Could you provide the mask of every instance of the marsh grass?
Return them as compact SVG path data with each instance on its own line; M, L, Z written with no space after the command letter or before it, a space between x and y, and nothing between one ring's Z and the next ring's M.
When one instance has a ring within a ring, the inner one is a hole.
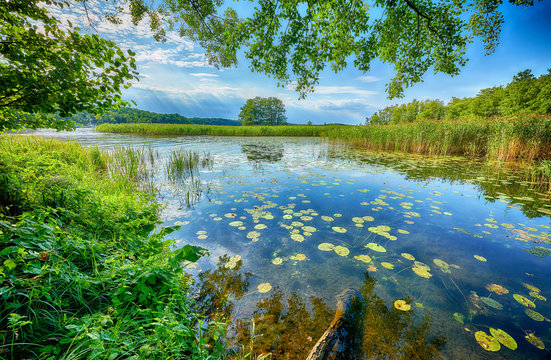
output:
M481 120L459 120L449 121L423 120L405 124L365 126L358 126L343 128L334 128L326 134L329 138L357 146L377 150L384 150L421 153L435 155L454 155L481 156L489 159L511 161L509 160L546 159L551 158L551 116L529 115L519 115L514 117L500 118Z
M95 129L100 132L125 133L170 136L201 135L222 136L312 136L316 137L325 135L328 130L338 125L314 125L264 126L228 126L202 125L156 124L100 124Z
M155 231L160 209L152 192L140 182L147 181L144 168L145 153L142 149L120 148L108 153L95 148L85 148L75 142L62 142L40 138L6 135L0 137L0 290L0 357L7 359L101 359L130 358L151 359L160 358L219 359L227 357L223 349L211 336L212 325L204 324L189 296L189 277L182 270L182 261L196 261L202 250L191 245L173 251L174 240L164 239L171 229Z

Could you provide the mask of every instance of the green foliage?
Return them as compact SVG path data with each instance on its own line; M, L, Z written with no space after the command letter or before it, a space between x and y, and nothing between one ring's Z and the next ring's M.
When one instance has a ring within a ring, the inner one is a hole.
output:
M283 102L279 99L272 97L267 98L255 97L255 98L247 100L245 104L241 107L241 111L239 115L239 120L243 126L258 125L283 125L287 124L287 119L285 115L285 108Z
M174 241L163 237L176 229L169 227L153 233L158 217L159 206L154 202L154 194L140 189L141 176L129 176L137 171L118 170L122 160L113 161L113 155L94 149L86 149L75 143L67 143L28 137L2 136L0 140L0 166L2 177L0 184L0 304L0 355L6 359L99 358L137 358L150 359L183 358L196 359L221 358L208 335L217 328L206 325L193 308L188 292L190 286L188 277L182 270L182 263L196 260L205 253L203 249L189 246L173 251ZM119 157L130 154L129 149L118 153ZM199 334L198 326L205 328Z
M513 77L512 82L507 85L483 89L475 97L459 99L454 97L445 107L441 100L428 100L422 101L414 100L405 104L389 106L376 112L371 118L366 118L366 125L394 124L411 122L420 119L454 120L459 119L484 119L501 116L511 116L522 113L543 114L551 114L551 69L546 73L537 78L528 70L523 71Z
M63 24L48 12L47 7L56 7L63 8L68 2L57 0L28 0L18 1L0 0L0 36L1 40L0 55L0 132L13 129L47 127L62 129L72 128L74 124L52 116L66 117L80 111L101 112L121 105L121 88L127 88L136 76L133 54L130 50L125 53L112 42L103 39L96 35L81 34L80 29L73 27L71 23Z

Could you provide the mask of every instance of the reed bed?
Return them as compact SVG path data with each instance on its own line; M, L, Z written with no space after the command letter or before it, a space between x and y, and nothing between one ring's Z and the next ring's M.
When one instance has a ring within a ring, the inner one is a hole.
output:
M304 136L325 137L333 140L371 149L420 153L436 155L453 155L480 156L497 160L538 159L551 159L551 115L518 115L511 117L504 117L482 120L478 119L448 120L422 120L409 123L388 125L360 126L331 125L279 126L222 126L155 124L103 124L97 127L97 131L106 132L180 136L185 135L250 136Z
M457 120L451 121L423 120L405 124L370 126L358 126L343 128L334 128L329 131L326 136L332 139L371 149L422 153L436 155L452 155L483 156L489 159L500 160L539 159L551 159L551 116L531 115L520 115L513 117L488 119L484 120Z
M207 125L196 125L192 124L188 125L172 124L101 124L95 129L100 132L127 133L153 135L183 136L188 135L234 136L304 136L315 137L324 136L332 127L339 127L339 125L314 125L262 126L229 126Z

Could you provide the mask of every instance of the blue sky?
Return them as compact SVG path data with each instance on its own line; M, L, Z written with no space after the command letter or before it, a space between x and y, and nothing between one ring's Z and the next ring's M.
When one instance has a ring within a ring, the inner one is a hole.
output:
M242 59L236 68L218 70L208 65L202 48L169 32L167 43L158 43L153 40L146 24L132 26L128 20L118 26L102 23L96 24L96 28L101 36L114 40L123 48L130 48L135 51L140 81L123 93L125 99L135 101L138 108L161 113L177 113L190 117L218 117L236 119L246 99L257 96L277 96L285 102L289 122L322 124L335 122L351 124L363 123L366 117L382 107L415 99L439 98L447 102L452 96L459 97L474 96L483 88L507 84L515 74L529 67L537 77L551 68L551 3L541 2L530 8L516 7L507 4L502 7L505 19L498 48L495 53L485 57L482 45L476 42L469 47L467 54L469 60L458 76L452 77L442 74L426 73L423 82L406 90L404 98L391 100L386 99L385 86L393 75L392 67L377 61L372 64L372 70L365 74L351 66L337 74L330 71L323 72L315 92L303 100L298 100L298 95L292 89L277 87L276 81L262 74L251 72L248 61ZM82 8L72 7L72 14L62 14L76 23L82 22L84 13Z

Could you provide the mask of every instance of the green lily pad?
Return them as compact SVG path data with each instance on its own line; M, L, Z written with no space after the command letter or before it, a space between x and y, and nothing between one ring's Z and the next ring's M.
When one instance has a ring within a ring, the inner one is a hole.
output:
M518 294L513 294L513 298L518 302L523 305L527 307L534 308L536 307L534 303L530 300L523 296Z
M530 296L534 298L542 301L546 301L547 299L538 292L534 291L531 291L529 294Z
M501 310L503 309L503 305L497 301L488 297L480 297L480 300L485 304L495 309Z
M377 252L386 252L387 250L382 246L376 243L368 243L365 247Z
M518 346L516 342L508 333L501 329L498 329L490 328L490 332L492 336L496 339L503 345L508 348L512 350L516 350Z
M257 289L259 293L264 293L269 292L272 288L271 284L267 283L263 283L259 285L258 285Z
M498 340L496 339L492 336L483 331L477 331L475 334L475 338L479 345L484 349L488 351L492 351L494 352L500 350L501 346Z
M531 309L525 309L525 312L527 316L536 321L544 321L544 316L538 312L535 311Z
M413 261L415 261L415 257L412 255L408 253L401 253L401 256L405 258L406 259Z
M373 260L367 255L357 255L359 256L354 256L355 259L366 263L369 263Z
M277 257L273 259L272 262L275 265L281 265L283 261L283 259L279 257Z
M486 262L488 260L482 256L478 255L473 255L474 258L482 262Z
M350 253L349 249L343 246L335 246L334 250L338 255L342 256L346 256Z
M449 268L449 264L444 261L440 259L434 259L433 262L438 266L443 269L447 269Z
M322 251L333 251L334 247L334 245L330 243L322 243L318 245L318 249Z
M346 229L342 227L339 227L335 226L337 227L332 227L332 230L339 233L346 233L347 231Z
M459 322L459 323L464 324L465 316L463 314L459 313L458 314L457 312L453 314L454 319Z
M295 234L291 234L291 239L292 239L297 242L301 242L304 241L304 236L300 234L294 233Z
M383 266L385 268L390 269L394 269L394 265L388 262L381 262L381 266Z

